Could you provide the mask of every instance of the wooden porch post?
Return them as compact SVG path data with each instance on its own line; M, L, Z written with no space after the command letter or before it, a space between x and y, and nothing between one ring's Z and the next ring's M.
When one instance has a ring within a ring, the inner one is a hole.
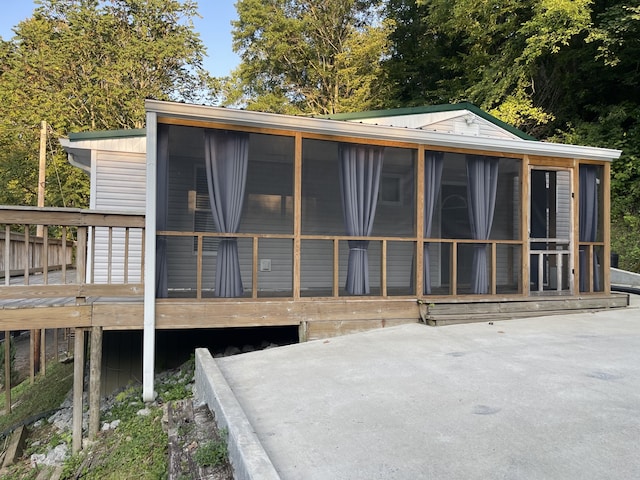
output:
M74 351L74 371L73 388L72 443L72 452L77 453L82 447L82 427L83 405L83 390L84 368L84 348L85 330L82 328L75 328Z
M416 248L415 289L416 287L415 295L421 298L424 294L424 267L423 263L424 257L424 202L425 194L424 173L425 151L424 145L420 145L417 152L416 179L416 231L417 237Z
M529 241L530 227L530 164L528 155L524 155L522 160L521 173L521 222L520 231L522 255L521 258L521 292L523 296L529 296L530 292L530 245Z
M302 136L299 131L295 136L294 173L294 224L293 228L294 234L293 257L293 300L300 299L301 265L301 207L302 159Z
M611 289L611 274L610 270L611 266L610 259L611 261L611 226L610 211L611 207L610 200L610 174L611 164L608 162L603 164L602 186L603 198L603 216L602 220L604 248L603 249L603 282L602 286L605 293L610 293Z
M579 187L579 160L574 160L571 165L572 184L572 199L571 203L572 225L571 239L573 252L571 262L571 267L573 272L572 283L572 289L571 293L575 295L580 294L580 284L579 277L584 273L580 271L579 250L579 234L580 230L579 215L579 200L581 193Z
M103 332L102 327L94 326L91 331L90 369L89 406L89 439L94 440L99 430L100 422L101 375L102 363L102 342Z

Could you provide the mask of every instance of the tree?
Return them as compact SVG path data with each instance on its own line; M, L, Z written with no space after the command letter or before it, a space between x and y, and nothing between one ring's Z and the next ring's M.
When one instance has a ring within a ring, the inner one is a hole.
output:
M379 19L378 2L359 0L239 0L236 5L239 19L233 23L234 50L240 53L242 62L228 83L226 103L246 105L249 109L286 113L308 113L325 114L366 109L378 105L380 83L380 61L386 51L387 25Z
M636 2L593 0L456 0L389 0L386 12L394 27L391 33L391 55L384 63L385 74L393 81L387 102L394 106L469 100L505 121L541 139L623 149L623 155L612 166L612 248L621 254L621 266L640 272L640 240L637 233L640 222L640 87L640 8Z
M459 0L452 2L445 0L389 0L387 14L395 22L396 28L392 34L392 55L385 66L391 78L411 80L407 82L396 82L400 87L394 91L394 96L412 104L419 103L421 98L443 102L468 100L533 134L553 119L553 109L547 109L536 101L540 91L555 86L544 82L544 75L538 75L542 66L579 37L585 36L590 24L589 0L500 0Z
M197 5L194 1L160 0L42 0L32 17L17 25L13 39L0 43L0 182L12 187L0 195L3 203L35 204L34 165L37 154L40 121L45 120L50 124L53 138L71 132L106 129L139 128L145 123L144 98L206 102L212 102L215 91L215 82L201 66L205 48L193 27L192 20L197 14ZM47 176L57 188L47 188L47 205L86 206L88 195L87 179L84 174L67 163L56 142L52 142Z

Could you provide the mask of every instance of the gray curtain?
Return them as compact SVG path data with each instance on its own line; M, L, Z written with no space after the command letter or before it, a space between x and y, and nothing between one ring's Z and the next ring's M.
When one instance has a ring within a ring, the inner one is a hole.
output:
M218 232L225 233L236 233L239 228L244 199L248 162L249 134L245 133L209 130L205 130L205 159L206 173L210 202L214 223ZM243 290L238 253L237 238L222 238L219 244L216 262L215 289L215 295L219 297L238 297L243 295Z
M580 165L579 172L579 242L593 242L597 241L598 213L599 208L598 201L597 181L598 167L594 165ZM586 249L580 249L579 255L580 265L580 291L588 291L587 276L588 267ZM600 274L598 266L599 262L595 249L593 250L593 287L594 291L600 291Z
M425 176L424 187L424 237L427 238L431 237L433 218L440 190L444 153L442 152L432 152L429 151L425 153L424 176ZM423 294L431 294L430 267L430 259L429 244L424 244L423 251Z
M160 231L167 229L168 208L168 159L169 137L169 125L158 124L157 137L157 181L156 204L156 229ZM168 298L167 252L167 240L166 236L156 236L156 298Z
M495 208L498 174L498 157L466 155L468 210L472 238L478 240L487 240L490 236ZM489 280L487 264L487 250L485 244L473 245L473 251L471 285L472 292L476 294L489 294Z
M360 145L341 144L339 150L339 178L346 235L354 236L370 236L372 231L377 204L384 148ZM345 289L350 295L363 295L370 294L368 256L368 241L349 241L349 252L347 276Z

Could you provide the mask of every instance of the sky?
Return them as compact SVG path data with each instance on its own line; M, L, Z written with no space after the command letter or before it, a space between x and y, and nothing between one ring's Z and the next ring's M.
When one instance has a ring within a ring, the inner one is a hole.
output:
M194 20L195 29L199 34L206 47L208 56L205 60L204 66L213 76L226 76L239 64L239 58L232 52L231 27L230 22L236 18L235 0L198 0L199 12L203 18ZM28 0L0 0L0 36L5 40L11 39L14 35L12 29L21 21L30 17L36 7L35 2Z

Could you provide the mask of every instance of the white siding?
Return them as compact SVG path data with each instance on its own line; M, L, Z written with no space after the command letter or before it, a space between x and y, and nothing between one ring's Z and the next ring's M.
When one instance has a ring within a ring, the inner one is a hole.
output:
M570 178L571 176L569 171L558 171L556 177L556 191L557 213L557 217L556 232L557 238L570 239L571 221L571 183Z
M122 212L143 214L145 210L146 158L144 153L127 153L121 152L99 151L96 156L95 198L91 199L95 209ZM124 228L114 228L112 232L112 252L111 278L109 278L108 260L109 256L108 244L109 240L109 232L107 228L97 227L95 231L95 244L93 268L94 283L123 283L125 278L124 271L125 238L126 234ZM128 283L136 283L141 281L141 264L142 234L140 229L129 229Z

